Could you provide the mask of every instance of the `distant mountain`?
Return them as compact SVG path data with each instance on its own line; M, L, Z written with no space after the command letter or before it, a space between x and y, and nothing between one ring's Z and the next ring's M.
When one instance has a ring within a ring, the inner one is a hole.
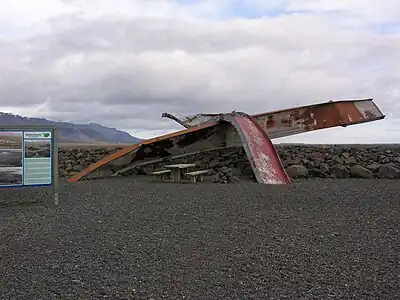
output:
M49 125L57 127L58 131L59 142L68 143L136 143L142 140L129 134L129 133L113 128L106 127L95 123L85 124L77 124L66 122L57 122L41 118L30 118L8 113L0 113L0 125Z

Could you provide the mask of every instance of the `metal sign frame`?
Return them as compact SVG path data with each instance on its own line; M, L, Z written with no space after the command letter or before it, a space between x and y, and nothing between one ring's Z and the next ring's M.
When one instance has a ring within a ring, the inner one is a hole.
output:
M59 184L58 167L58 151L57 134L57 130L55 126L39 125L0 125L0 131L17 132L21 132L24 137L24 132L47 131L51 132L51 148L50 152L51 162L51 184L19 185L15 185L0 186L0 188L18 188L41 187L47 187L51 186L52 188L55 206L59 204L59 199L58 188ZM24 144L20 147L24 148ZM23 153L24 156L24 149L22 149Z

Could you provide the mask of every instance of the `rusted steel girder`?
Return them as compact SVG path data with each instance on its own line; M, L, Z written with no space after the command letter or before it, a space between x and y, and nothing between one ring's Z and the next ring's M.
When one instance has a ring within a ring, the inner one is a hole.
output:
M244 147L249 160L258 183L271 184L290 184L291 182L290 178L287 174L278 154L273 144L266 133L254 118L244 113L238 112L221 115L221 119L230 123L235 127Z
M311 131L340 126L348 126L383 119L385 116L373 101L373 99L362 99L360 100L349 100L333 101L300 107L258 114L252 116L261 126L267 133L271 139L293 135ZM179 124L188 128L194 127L214 119L214 114L199 114L185 119L179 119ZM162 117L168 117L176 121L177 118L169 114L164 113Z
M217 115L212 121L200 125L180 132L149 140L143 142L123 149L111 155L104 158L68 179L69 182L74 182L79 180L84 177L91 178L108 177L128 171L139 162L139 163L149 159L155 160L184 153L210 149L216 147L223 147L227 146L226 133L235 131L238 135L249 159L255 175L258 182L266 184L286 184L290 183L290 179L287 175L275 148L265 132L255 120L255 119L243 113L235 113Z
M206 115L208 120L190 128L144 141L138 144L131 145L116 152L89 166L67 180L74 183L82 178L101 177L106 177L128 169L132 164L149 159L156 159L219 147L227 146L235 144L238 134L243 144L243 138L237 126L237 122L227 119L223 114ZM371 99L364 100L331 102L269 113L255 115L250 118L257 127L262 129L271 139L320 129L338 126L346 126L383 119L383 114ZM233 125L237 131L231 131ZM225 115L225 116L234 115L234 113Z

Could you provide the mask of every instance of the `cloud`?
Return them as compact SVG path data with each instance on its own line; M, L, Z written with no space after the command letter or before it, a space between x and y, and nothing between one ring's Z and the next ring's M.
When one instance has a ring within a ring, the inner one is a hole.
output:
M202 112L242 111L253 113L321 102L333 99L351 99L372 97L388 116L386 120L343 130L328 130L339 142L364 141L393 141L393 130L400 130L400 103L398 63L400 59L400 34L396 27L396 20L400 20L400 3L388 0L381 4L367 0L349 1L298 0L294 1L232 0L211 1L123 0L108 1L54 0L20 1L18 7L13 1L3 0L0 4L0 28L8 28L0 31L0 104L5 110L26 115L78 122L93 122L141 133L144 137L178 128L172 121L159 118L162 112L175 112L191 114ZM316 142L326 137L326 133L294 136L291 140Z

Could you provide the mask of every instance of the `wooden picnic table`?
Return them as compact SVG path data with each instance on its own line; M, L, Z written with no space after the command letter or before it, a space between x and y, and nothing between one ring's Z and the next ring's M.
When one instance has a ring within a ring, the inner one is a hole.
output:
M185 169L188 171L188 169L197 166L193 163L189 164L179 164L169 165L163 166L166 168L171 170L171 175L173 182L178 183L181 181L182 170Z

